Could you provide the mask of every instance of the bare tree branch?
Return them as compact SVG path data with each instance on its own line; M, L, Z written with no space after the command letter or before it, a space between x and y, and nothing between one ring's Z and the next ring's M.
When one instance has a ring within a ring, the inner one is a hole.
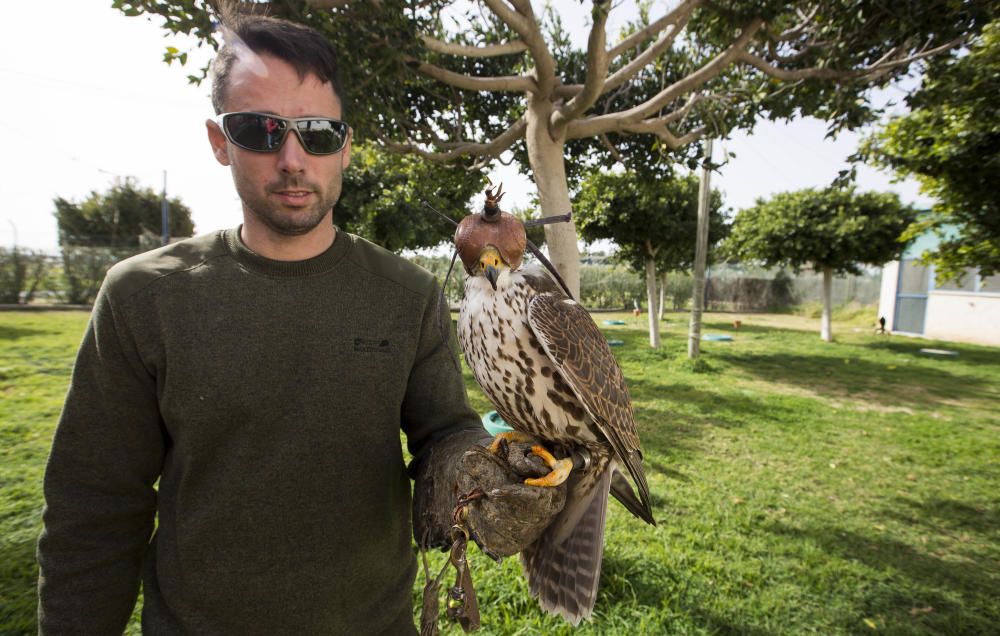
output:
M607 78L601 95L619 87L631 79L650 63L670 47L678 34L683 30L691 16L691 12L700 1L696 2L690 2L680 6L663 19L670 18L660 37L636 58ZM583 88L582 84L559 86L556 90L557 96L565 98L575 97ZM678 13L681 8L689 8L687 12ZM613 56L609 51L609 61Z
M696 141L704 136L708 129L705 125L682 136L678 137L673 134L666 125L649 122L639 122L641 123L624 126L626 132L653 134L666 144L671 150L675 150Z
M771 77L787 81L806 79L845 79L859 76L863 72L856 70L843 70L813 67L802 69L782 69L775 66L764 59L743 50L739 55L739 59L760 70Z
M527 127L527 121L522 117L505 131L488 143L464 142L450 142L446 145L450 148L444 152L427 150L415 142L411 141L404 143L394 141L382 134L378 134L379 141L392 151L401 153L416 154L426 159L441 162L447 162L464 156L497 158L517 141L522 138Z
M746 46L763 25L763 21L758 19L751 22L728 48L700 68L667 87L645 102L628 110L575 120L569 124L567 138L576 138L593 136L622 129L622 126L637 123L652 115L678 97L696 90L705 83L719 74L729 65L739 59Z
M609 137L605 134L601 134L599 138L615 160L620 163L624 163L624 159L615 146L611 142Z
M523 0L519 0L511 2L517 10L513 11L504 0L482 0L491 11L518 34L524 42L535 63L535 93L538 98L547 99L551 94L556 84L555 61L541 32L540 27L534 16L530 2Z
M918 53L902 58L890 59L893 54L897 54L900 47L896 47L877 61L866 67L859 69L843 70L813 67L801 69L780 69L769 62L745 50L741 51L738 56L740 60L753 66L771 77L785 81L792 81L804 79L838 79L877 78L901 66L905 66L913 62L948 50L957 47L966 41L966 37L962 36L937 47L923 50Z
M684 106L671 112L658 117L654 121L664 125L669 124L682 119L687 116L696 104L701 101L707 99L714 99L718 100L726 98L717 95L695 93L690 96Z
M489 9L506 24L527 41L532 34L533 30L532 20L507 6L504 0L483 0Z
M675 149L700 138L707 131L705 126L679 137L673 134L667 125L683 119L691 111L695 104L705 99L724 99L724 97L697 93L691 96L682 107L662 116L633 123L620 121L616 129L606 132L625 132L641 134L654 134L666 143L671 149ZM600 138L616 158L621 161L620 157L605 133L600 133Z
M603 93L612 90L634 77L641 69L645 67L665 51L670 48L677 35L683 30L691 16L690 12L685 15L680 16L670 29L663 32L658 40L652 44L635 59L611 75L605 84Z
M609 62L605 47L606 34L605 30L610 8L610 0L595 7L596 16L589 32L586 64L587 72L583 89L565 105L553 113L549 123L554 137L560 136L568 122L586 111L602 93Z
M687 0L676 7L669 13L640 30L627 37L607 52L609 57L613 60L627 50L660 32L670 25L677 23L680 16L690 17L690 13L705 0Z
M477 91L501 91L530 92L535 89L535 82L532 78L524 76L474 77L450 71L428 63L406 56L404 60L409 66L419 73L448 85L463 89Z
M799 24L791 28L786 30L777 36L777 40L789 40L798 36L805 32L807 27L812 21L819 9L819 4L812 7L808 13L804 13L800 10L797 12L801 20Z
M527 46L523 41L515 40L498 45L482 46L468 46L445 42L427 35L421 35L420 38L429 50L443 54L479 58L521 53L527 50Z

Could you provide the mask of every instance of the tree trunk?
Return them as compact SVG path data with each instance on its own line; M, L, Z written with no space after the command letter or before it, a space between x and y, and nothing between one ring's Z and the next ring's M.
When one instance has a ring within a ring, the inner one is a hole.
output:
M659 305L657 315L658 322L663 320L665 302L665 290L667 279L667 275L664 271L660 276Z
M692 309L688 341L688 359L697 359L700 354L700 344L702 313L704 302L705 280L705 269L707 258L710 185L710 168L712 152L712 140L708 138L705 142L705 159L700 182L698 206L698 219L696 241L696 251L693 270L693 279Z
M548 123L552 108L551 102L538 102L531 99L526 113L527 121L526 141L530 166L538 192L542 216L546 217L564 214L571 211L571 207L564 161L564 138L554 139L550 135ZM577 243L577 235L573 221L565 223L554 223L544 227L549 258L560 274L576 300L580 299L580 254Z
M828 267L823 267L823 308L821 322L821 336L824 341L831 342L832 338L831 322L832 318L832 268Z
M656 279L655 264L652 258L645 259L645 266L647 293L647 309L648 317L650 346L657 349L660 346L659 327L655 309L656 305Z

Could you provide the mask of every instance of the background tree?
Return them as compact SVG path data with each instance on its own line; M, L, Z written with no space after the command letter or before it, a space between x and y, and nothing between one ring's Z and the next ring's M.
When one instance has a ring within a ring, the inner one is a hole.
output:
M483 167L510 150L537 187L542 215L552 216L570 211L570 181L576 168L620 162L650 170L671 164L648 159L672 151L675 160L701 152L691 143L706 134L723 138L733 127L750 128L760 117L778 119L809 114L830 121L833 128L858 126L876 115L863 95L872 85L883 85L906 72L913 62L960 46L992 17L992 3L973 0L913 0L897 8L859 0L784 1L684 0L655 18L646 12L609 41L606 30L611 0L583 3L592 20L585 51L573 47L553 10L539 16L529 0L482 0L476 3L439 0L277 0L244 4L248 9L307 23L327 34L338 50L353 101L347 112L361 139L373 139L389 148L437 161L466 160ZM165 17L164 28L175 33L190 33L216 47L221 43L203 2L196 0L112 0L126 15L153 14ZM579 291L579 256L573 224L546 225L550 257L577 296ZM165 59L184 62L188 53L169 47Z
M983 277L1000 273L1000 198L997 193L997 180L1000 173L1000 21L993 21L970 44L966 55L935 59L928 66L921 88L906 98L911 113L893 120L868 139L860 154L896 171L898 175L917 177L923 191L937 200L930 215L915 224L909 233L915 237L931 228L944 237L936 252L929 253L927 260L935 265L935 274L940 280L958 278L969 268L978 267ZM957 229L957 236L945 234L947 225Z
M360 235L394 252L433 247L452 240L454 227L422 204L426 201L437 210L457 221L470 212L470 200L487 186L486 176L479 171L470 172L457 167L445 166L425 161L415 156L390 153L374 145L361 143L352 148L351 168L344 173L344 189L334 212L334 221L343 229Z
M139 186L134 177L116 178L111 187L104 194L93 191L81 202L73 202L58 196L54 201L60 245L112 247L117 248L140 248L142 235L162 236L161 194L150 188ZM193 235L194 229L190 209L177 198L170 198L170 223L169 228L171 237L185 237Z
M853 187L844 189L830 187L823 190L808 189L778 194L767 200L758 199L756 205L737 214L723 250L730 257L759 262L768 267L789 266L797 272L807 265L823 273L823 310L820 336L827 342L832 341L831 322L831 300L832 278L834 274L861 274L861 264L878 266L898 258L906 246L899 237L917 215L913 208L902 204L895 193L856 192Z
M162 222L161 195L150 188L141 188L132 177L116 180L106 193L93 192L80 203L57 197L54 201L66 288L66 301L83 305L92 302L108 268L119 260L160 244ZM170 237L190 237L195 232L190 209L176 197L169 200L170 210Z
M576 200L575 213L581 236L589 242L601 239L613 240L619 249L615 257L638 272L645 272L650 343L652 347L659 347L659 336L656 287L657 273L691 268L695 255L699 182L695 174L650 180L634 172L617 173L595 172L584 178ZM711 194L709 238L711 244L724 237L726 230L721 194L716 190Z
M334 220L341 228L359 235L394 252L436 247L452 240L455 227L422 203L427 202L436 210L458 222L475 207L472 203L490 184L485 174L427 162L413 156L385 152L376 146L361 144L352 148L351 168L344 175L345 188L334 212ZM537 209L525 206L505 210L524 220L540 218ZM538 247L545 244L544 228L540 226L526 228L527 235Z

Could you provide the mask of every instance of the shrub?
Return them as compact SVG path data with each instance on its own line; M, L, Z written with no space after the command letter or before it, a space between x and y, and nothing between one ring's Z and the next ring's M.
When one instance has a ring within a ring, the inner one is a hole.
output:
M95 247L64 245L62 249L63 268L65 287L63 291L64 301L73 304L92 304L108 269L117 262L134 254L138 251L134 248Z
M10 249L0 248L0 303L15 304L30 302L42 282L46 277L50 267L49 259L43 252L16 248Z

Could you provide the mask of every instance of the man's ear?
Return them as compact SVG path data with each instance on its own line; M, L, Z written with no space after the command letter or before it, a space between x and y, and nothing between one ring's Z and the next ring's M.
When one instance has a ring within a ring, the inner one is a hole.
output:
M225 166L230 165L227 144L227 140L224 133L215 121L208 119L206 123L208 138L214 155L218 162Z

